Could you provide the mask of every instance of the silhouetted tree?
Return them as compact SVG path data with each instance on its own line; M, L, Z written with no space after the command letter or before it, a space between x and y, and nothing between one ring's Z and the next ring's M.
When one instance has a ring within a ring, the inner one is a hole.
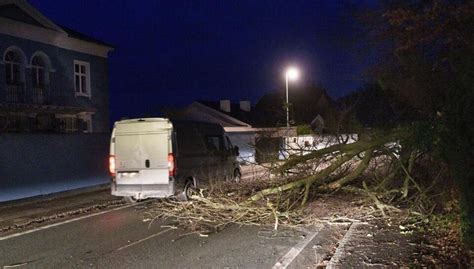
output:
M375 73L383 89L402 102L409 105L421 120L415 124L417 146L429 150L433 156L437 156L447 163L451 174L458 185L461 195L460 200L463 241L470 247L474 247L474 168L474 84L474 1L461 1L436 0L430 1L415 0L411 1L395 1L385 6L378 18L382 22L371 28L380 41L378 49L385 52L384 56L377 66Z
M294 87L289 98L290 118L292 125L308 124L319 114L323 117L325 121L331 123L336 121L337 113L333 100L327 93L325 88L311 84L312 85L306 86ZM257 115L257 121L260 125L267 126L286 126L285 93L284 89L276 92L264 95L257 103L255 109L255 115Z
M383 89L377 81L372 81L364 84L357 90L337 100L338 105L342 111L348 111L347 115L355 117L354 118L361 127L380 128L392 128L414 120L416 120L416 114L411 106L394 97L392 93ZM351 129L348 125L347 128Z

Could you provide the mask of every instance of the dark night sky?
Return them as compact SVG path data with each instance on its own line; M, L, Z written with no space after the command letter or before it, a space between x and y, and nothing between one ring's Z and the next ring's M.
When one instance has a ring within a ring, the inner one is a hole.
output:
M148 1L125 1L99 0L79 1L29 0L33 5L55 22L116 45L116 50L110 54L110 90L112 118L117 119L123 116L136 116L145 111L156 110L162 105L185 105L195 100L250 99L254 102L266 92L274 91L284 85L283 69L289 64L300 67L305 80L320 83L327 88L331 96L338 97L357 88L361 80L361 74L366 64L361 55L354 53L355 21L352 16L353 8L366 5L365 1L353 1L351 6L348 1L283 1L277 0L259 1Z

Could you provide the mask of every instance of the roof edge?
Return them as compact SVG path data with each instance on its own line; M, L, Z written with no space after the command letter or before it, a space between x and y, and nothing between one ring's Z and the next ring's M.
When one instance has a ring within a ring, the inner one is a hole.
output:
M194 104L198 105L198 106L218 115L235 123L246 127L251 127L251 125L245 122L239 120L233 117L219 111L206 105L201 103L201 102L196 101L191 104L191 105L195 105Z

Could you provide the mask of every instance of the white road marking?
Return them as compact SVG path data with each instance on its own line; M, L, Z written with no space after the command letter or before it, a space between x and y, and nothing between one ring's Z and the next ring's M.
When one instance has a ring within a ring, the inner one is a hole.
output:
M319 226L314 233L309 236L305 237L305 239L300 241L287 252L272 268L273 269L278 269L287 268L290 264L301 252L314 238L322 229L324 227L323 225L319 225Z
M140 243L147 240L155 237L165 233L171 230L173 230L176 228L172 227L174 228L169 228L165 230L163 230L154 234L144 238L136 241L127 245L121 247L116 250L119 251L127 248Z
M29 263L24 262L26 263L22 263L11 265L7 265L3 266L3 269L12 268L14 268L24 266L28 264Z
M32 233L50 228L73 222L84 219L100 215L119 210L135 206L135 204L129 204L131 205L127 205L115 208L105 211L98 212L93 214L87 215L72 219L70 219L60 222L40 227L22 232L17 233L1 237L0 236L0 241L6 240L12 238Z

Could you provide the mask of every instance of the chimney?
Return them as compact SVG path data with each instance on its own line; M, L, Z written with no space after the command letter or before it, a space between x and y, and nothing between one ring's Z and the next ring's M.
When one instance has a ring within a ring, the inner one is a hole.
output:
M249 112L251 111L251 108L250 101L244 100L246 101L240 101L240 109L244 111Z
M230 113L231 111L231 109L230 100L220 100L220 108L222 111Z

